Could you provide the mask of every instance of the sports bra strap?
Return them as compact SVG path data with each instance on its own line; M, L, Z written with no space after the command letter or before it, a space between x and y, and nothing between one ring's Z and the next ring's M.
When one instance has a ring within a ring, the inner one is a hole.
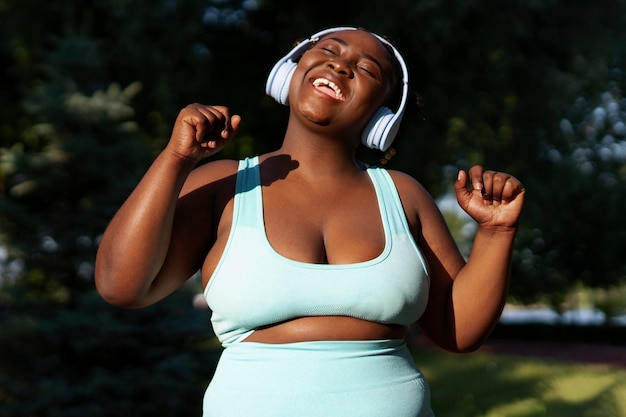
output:
M236 185L236 193L239 197L235 200L234 215L234 220L239 226L252 227L258 227L264 224L262 195L259 165L259 156L243 159L239 163ZM367 172L371 179L375 189L380 208L380 212L384 225L391 234L405 233L410 231L407 224L402 204L392 179L388 172L384 169L376 167L368 167Z
M259 156L251 158L245 158L239 162L238 173L236 183L236 195L238 196L235 200L233 220L237 225L248 227L257 227L263 224L263 214L260 172L258 168L259 160Z
M393 180L387 170L379 167L369 167L367 171L374 185L379 203L383 222L392 235L410 232L406 219L403 207Z

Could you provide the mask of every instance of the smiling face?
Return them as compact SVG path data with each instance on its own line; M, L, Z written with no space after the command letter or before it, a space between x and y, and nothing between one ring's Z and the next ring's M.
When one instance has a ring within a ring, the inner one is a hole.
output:
M388 50L378 38L363 30L347 30L332 33L321 39L302 55L291 82L289 94L292 113L317 126L333 126L342 134L359 136L365 125L379 107L388 101L397 83L397 75L391 63Z

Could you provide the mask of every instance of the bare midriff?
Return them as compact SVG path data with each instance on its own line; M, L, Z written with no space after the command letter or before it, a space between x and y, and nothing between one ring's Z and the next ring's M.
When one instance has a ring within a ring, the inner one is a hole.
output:
M314 317L302 317L271 325L257 330L245 339L244 342L254 342L275 344L314 341L350 340L404 339L406 333L406 327L401 325L391 325L373 322L345 316L316 316Z

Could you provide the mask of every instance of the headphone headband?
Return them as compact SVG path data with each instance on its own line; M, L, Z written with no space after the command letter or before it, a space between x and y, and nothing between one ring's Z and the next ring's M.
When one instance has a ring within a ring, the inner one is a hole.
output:
M396 135L407 103L408 93L408 71L406 63L400 53L389 41L374 33L368 32L391 49L402 71L402 81L401 99L398 108L394 111L384 106L380 108L366 126L362 136L362 142L368 147L384 151L388 149ZM292 50L276 63L269 75L266 85L266 93L280 103L288 106L288 97L290 82L297 65L297 61L305 51L321 38L331 33L350 30L359 30L354 27L336 27L320 31L296 45Z

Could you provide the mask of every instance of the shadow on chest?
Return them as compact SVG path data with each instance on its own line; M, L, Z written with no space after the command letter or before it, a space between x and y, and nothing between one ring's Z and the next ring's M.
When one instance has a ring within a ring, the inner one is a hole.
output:
M296 182L282 181L263 188L263 214L265 230L269 244L281 255L297 261L312 263L344 264L361 262L376 258L383 251L385 244L385 236L379 204L374 187L370 181L362 180L344 186L328 185L305 186Z

